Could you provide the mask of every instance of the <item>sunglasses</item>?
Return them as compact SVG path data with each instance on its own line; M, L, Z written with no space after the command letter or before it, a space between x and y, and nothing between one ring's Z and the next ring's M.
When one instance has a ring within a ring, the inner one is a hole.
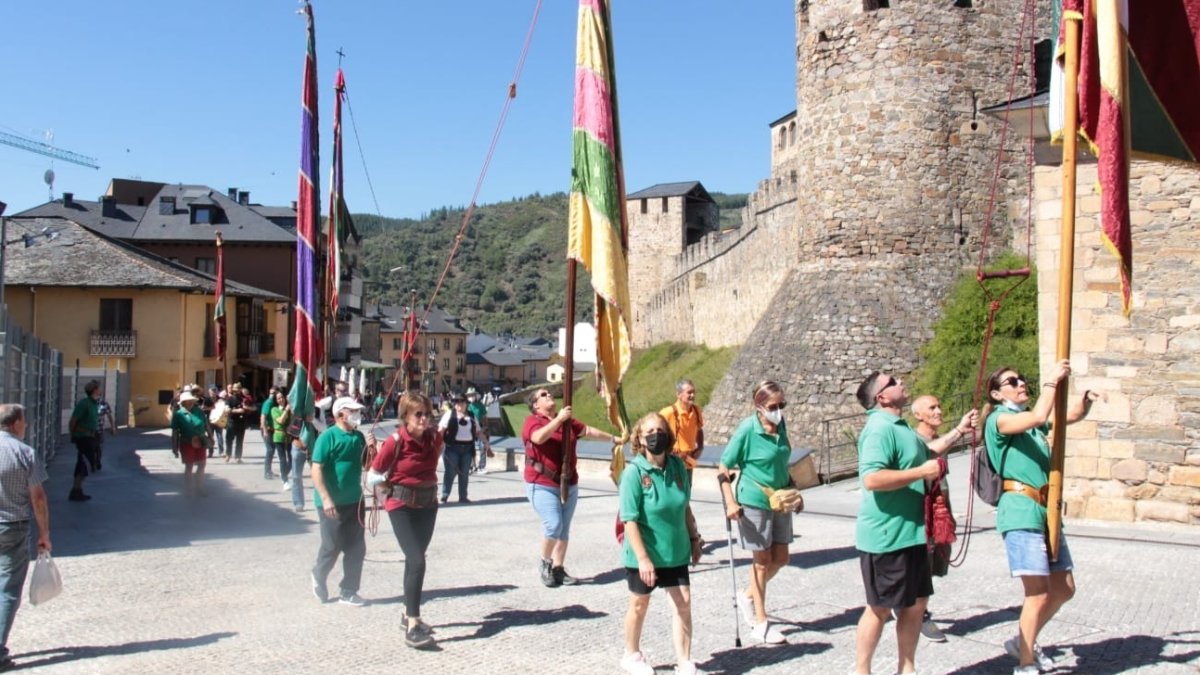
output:
M422 411L419 411L412 413L415 418L421 419L430 418L430 413Z
M1009 386L1016 387L1018 383L1027 383L1028 381L1023 375L1018 374L999 381L1000 386Z
M781 402L777 404L773 404L765 406L766 410L771 412L784 409L788 406L786 402Z
M537 394L537 398L552 398L551 394L548 392L544 391Z

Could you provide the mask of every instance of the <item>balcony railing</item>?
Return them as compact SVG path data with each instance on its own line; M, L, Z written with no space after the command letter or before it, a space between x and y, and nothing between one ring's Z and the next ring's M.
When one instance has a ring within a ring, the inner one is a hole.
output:
M89 355L95 357L136 357L137 335L136 331L128 330L94 330L90 332Z

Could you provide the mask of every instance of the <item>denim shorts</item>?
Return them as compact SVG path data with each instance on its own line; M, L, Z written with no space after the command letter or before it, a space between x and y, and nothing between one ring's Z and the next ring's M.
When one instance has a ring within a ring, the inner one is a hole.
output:
M568 498L565 504L561 502L558 489L534 483L527 483L527 498L543 522L543 533L545 538L565 541L569 539L569 535L571 522L578 498L578 487L574 485L569 487Z
M1048 576L1052 572L1061 572L1073 570L1073 563L1064 533L1059 533L1059 559L1055 562L1050 564L1045 535L1041 530L1012 530L1003 535L1011 577L1032 576Z

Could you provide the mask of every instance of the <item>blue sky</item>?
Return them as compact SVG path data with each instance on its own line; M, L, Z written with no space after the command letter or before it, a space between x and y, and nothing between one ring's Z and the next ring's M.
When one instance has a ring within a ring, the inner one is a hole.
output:
M99 159L98 172L0 144L0 200L9 203L9 214L47 201L43 172L54 164L56 197L69 190L84 199L96 199L114 176L249 190L253 202L285 206L296 198L304 24L295 0L58 0L0 3L0 88L0 131L34 137L53 129L55 146ZM465 205L471 196L536 4L535 0L315 0L321 115L322 191L326 189L332 140L332 86L339 47L344 50L349 97L363 151L359 153L349 115L345 119L346 196L352 211L414 217L436 207ZM699 179L713 191L747 192L769 174L769 122L794 109L794 3L789 0L615 0L613 14L627 190L634 191L659 182ZM478 202L488 203L539 192L565 191L569 184L576 3L571 0L544 0L519 89ZM378 212L364 177L363 156L378 200Z

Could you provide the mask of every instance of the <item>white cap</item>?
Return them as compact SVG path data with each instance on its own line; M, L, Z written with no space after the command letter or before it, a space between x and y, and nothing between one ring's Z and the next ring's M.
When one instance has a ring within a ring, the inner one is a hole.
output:
M179 402L181 403L190 401L194 402L200 400L187 389L180 394L179 398Z
M335 417L343 410L361 410L364 406L350 397L346 396L337 398L333 404L332 413Z

